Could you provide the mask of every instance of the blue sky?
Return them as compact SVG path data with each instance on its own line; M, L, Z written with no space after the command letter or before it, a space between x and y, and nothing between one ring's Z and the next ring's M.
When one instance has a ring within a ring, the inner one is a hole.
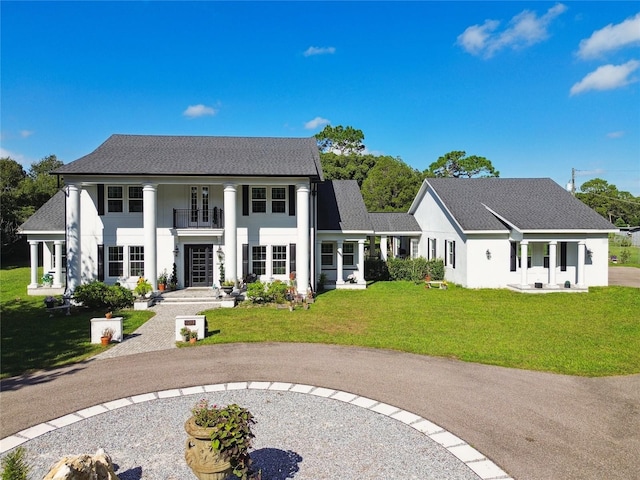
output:
M139 134L309 137L329 123L362 129L369 152L396 156L420 171L450 150L488 157L503 177L550 177L564 187L576 167L578 185L596 176L640 197L640 9L637 2L258 2L1 2L1 156L10 156L26 166L52 153L66 163L91 152L113 133Z

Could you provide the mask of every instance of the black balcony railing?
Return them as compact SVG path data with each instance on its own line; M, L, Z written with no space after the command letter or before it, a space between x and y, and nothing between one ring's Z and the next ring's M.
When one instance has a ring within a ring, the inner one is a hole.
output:
M202 228L200 229L213 228L217 229L224 227L223 214L223 209L216 207L215 208L206 210L200 209L173 209L173 224L174 228Z

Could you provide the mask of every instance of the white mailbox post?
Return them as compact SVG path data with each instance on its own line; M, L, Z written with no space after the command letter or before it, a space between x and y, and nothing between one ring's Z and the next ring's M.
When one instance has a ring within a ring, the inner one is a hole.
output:
M185 327L192 331L196 331L198 340L205 338L205 323L206 319L205 315L184 315L180 316L176 316L175 327L175 341L183 341L184 339L180 332L181 329Z

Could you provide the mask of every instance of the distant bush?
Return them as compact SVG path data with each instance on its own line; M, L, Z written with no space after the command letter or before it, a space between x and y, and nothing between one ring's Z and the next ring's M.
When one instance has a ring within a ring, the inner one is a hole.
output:
M128 289L119 285L108 286L102 282L93 281L86 284L80 285L74 290L74 299L90 309L95 310L103 309L110 310L117 310L132 306L134 301L133 293Z
M442 259L427 260L423 257L402 259L396 258L388 258L387 265L390 280L403 280L417 282L421 282L428 274L434 280L444 280L444 263Z
M246 296L248 299L254 303L260 303L265 302L266 295L265 284L259 280L256 281L247 285Z

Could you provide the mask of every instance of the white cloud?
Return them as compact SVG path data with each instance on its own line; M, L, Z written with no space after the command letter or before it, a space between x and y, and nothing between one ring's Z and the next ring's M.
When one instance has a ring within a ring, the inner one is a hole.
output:
M614 139L620 138L624 136L626 132L622 131L615 131L607 134L607 138Z
M336 50L335 47L320 47L310 46L303 54L305 57L317 55L332 54L334 54Z
M596 58L607 52L640 42L640 12L633 17L628 18L622 22L616 25L610 24L603 28L594 32L588 39L584 39L580 42L578 56L583 59Z
M570 94L575 95L591 90L609 90L621 87L638 80L635 78L630 78L631 74L640 67L640 61L633 60L621 65L604 65L599 67L594 71L586 75L582 80L571 87Z
M317 128L321 126L330 124L330 120L326 119L318 116L313 119L309 121L304 124L304 128L307 129L312 130Z
M183 113L184 116L191 118L195 118L203 116L213 116L218 112L214 108L200 104L196 105L190 105Z
M508 27L501 32L497 31L500 22L496 20L487 20L481 25L474 25L467 28L462 34L457 37L457 43L468 52L474 55L481 55L488 59L497 52L505 48L519 49L541 42L549 37L548 28L550 23L568 8L564 5L559 3L548 9L546 13L539 18L535 12L524 10L510 20Z
M20 131L20 135L22 138L26 138L34 134L34 132L29 130L22 130Z
M0 147L0 158L4 158L8 157L14 160L20 164L24 167L27 167L29 163L28 159L23 155L21 154L15 153L5 149L5 148Z

